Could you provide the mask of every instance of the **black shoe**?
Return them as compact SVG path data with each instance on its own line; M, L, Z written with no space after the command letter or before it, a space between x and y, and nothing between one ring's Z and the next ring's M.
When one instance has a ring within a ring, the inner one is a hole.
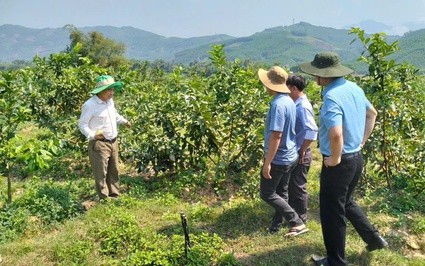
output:
M312 254L311 259L314 263L315 265L320 266L329 266L328 262L326 257L324 257L316 255L313 255Z
M278 227L270 227L266 230L271 234L274 234L279 232L280 228Z
M374 242L371 243L366 246L366 249L370 252L374 251L375 250L384 248L388 246L388 244L382 236L378 236L378 239Z

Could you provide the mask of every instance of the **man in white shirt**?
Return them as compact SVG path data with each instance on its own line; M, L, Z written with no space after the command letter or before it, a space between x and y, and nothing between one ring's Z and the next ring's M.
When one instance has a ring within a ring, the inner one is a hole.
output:
M117 124L123 124L131 127L131 123L118 113L114 105L112 98L115 91L119 91L122 87L122 82L115 82L111 76L103 75L97 78L97 83L95 88L89 93L93 95L83 104L80 118L78 122L78 126L81 132L89 139L88 150L90 162L95 179L95 184L97 193L100 199L117 198L119 194L118 146L117 139Z

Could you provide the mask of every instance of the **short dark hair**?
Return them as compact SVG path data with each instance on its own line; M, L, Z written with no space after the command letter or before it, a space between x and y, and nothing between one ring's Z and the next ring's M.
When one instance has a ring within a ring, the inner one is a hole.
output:
M290 74L287 79L286 84L287 85L298 87L296 88L301 91L306 87L306 81L304 77L302 75L293 73L294 74Z

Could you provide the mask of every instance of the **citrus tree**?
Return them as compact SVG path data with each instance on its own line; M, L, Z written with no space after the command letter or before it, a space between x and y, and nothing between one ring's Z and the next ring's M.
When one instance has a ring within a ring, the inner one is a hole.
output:
M176 66L171 74L166 74L160 68L147 69L143 67L119 74L125 85L122 95L118 96L117 105L125 115L132 118L132 131L122 134L123 158L134 161L141 172L148 167L152 167L156 173L190 170L213 173L212 180L208 180L218 189L224 181L228 180L228 176L234 176L242 172L249 171L258 166L262 145L262 125L266 107L263 90L256 75L250 68L243 69L239 61L228 62L222 50L222 45L212 47L210 59L216 70L208 76L205 69L195 65L190 68Z
M390 56L399 49L396 41L390 44L386 42L384 33L377 33L370 36L365 36L364 31L357 28L352 28L351 33L356 35L366 48L358 60L368 63L369 68L369 75L357 79L362 85L378 112L375 128L366 146L366 158L380 177L384 177L389 188L402 188L412 192L417 195L425 190L425 171L424 167L425 157L424 139L425 131L425 113L423 108L425 96L424 79L418 75L418 69L407 63L396 63Z
M0 118L0 175L6 176L7 180L7 202L10 203L12 199L12 175L16 168L14 167L24 168L30 171L48 167L48 162L52 157L52 152L56 149L52 141L45 141L34 138L25 141L17 134L21 126L27 122L32 120L31 110L28 105L27 99L25 96L26 92L30 86L29 82L30 71L26 69L20 69L0 72L0 111L3 115Z

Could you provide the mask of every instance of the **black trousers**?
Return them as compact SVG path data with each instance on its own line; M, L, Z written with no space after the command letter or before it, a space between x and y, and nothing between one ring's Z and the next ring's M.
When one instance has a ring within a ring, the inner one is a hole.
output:
M345 216L349 220L362 239L367 243L373 243L379 236L378 232L371 224L363 211L354 201L352 195L362 173L363 163L363 158L360 152L359 153L343 156L340 164L333 167L327 167L322 164L320 180L320 216L325 247L326 247L329 265L346 265L345 254L346 226Z
M296 211L305 224L307 220L308 194L306 186L307 182L307 176L312 160L312 153L310 149L304 154L303 163L298 163L293 171L292 171L288 187L289 200L288 201L289 205Z

